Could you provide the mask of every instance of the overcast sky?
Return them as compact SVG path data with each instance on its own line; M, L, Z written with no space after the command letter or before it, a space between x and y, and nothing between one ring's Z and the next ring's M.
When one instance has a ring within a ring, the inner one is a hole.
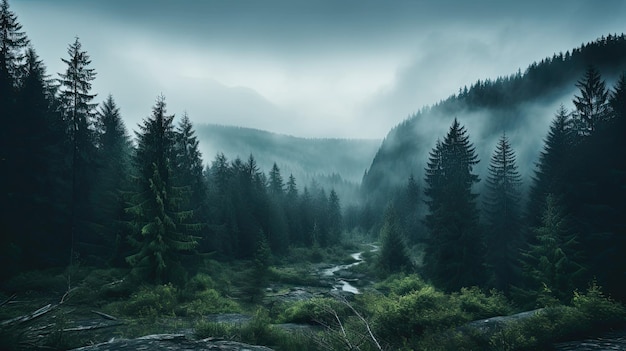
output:
M243 1L181 0L8 0L34 47L53 75L64 70L61 58L67 57L67 47L78 35L98 74L93 86L99 103L110 93L118 104L129 129L136 129L136 124L149 115L157 95L165 95L169 112L179 116L186 110L192 121L243 126L307 137L383 138L391 128L422 107L436 103L479 79L508 75L556 52L565 51L606 34L626 32L626 0L559 1L468 1L464 0L434 1L371 0L279 1L247 0Z

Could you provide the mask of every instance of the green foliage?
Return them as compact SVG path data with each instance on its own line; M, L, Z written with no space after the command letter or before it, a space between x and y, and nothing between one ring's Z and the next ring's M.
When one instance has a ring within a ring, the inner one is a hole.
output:
M379 290L397 295L405 295L413 291L416 291L426 287L428 284L422 280L419 276L415 274L407 275L400 273L401 274L396 274L389 277L385 280L376 284L375 288Z
M555 196L549 194L546 198L545 207L542 218L541 225L534 230L536 244L530 244L528 249L522 253L523 263L523 272L530 290L534 290L536 300L544 305L549 305L554 298L563 302L567 300L574 289L584 269L577 261L576 237L568 223L568 219L564 213L564 209Z
M232 300L222 297L219 292L214 289L207 289L202 291L197 292L190 301L182 303L179 306L176 310L176 315L186 316L201 317L210 314L239 312L241 309L239 305Z
M448 291L453 291L465 286L479 285L485 283L485 272L483 262L485 255L483 238L479 228L479 212L475 201L477 196L472 190L474 184L479 182L479 177L474 172L474 168L479 162L475 147L470 143L467 131L455 118L443 141L439 141L430 153L425 176L427 203L429 211L425 218L425 223L429 231L428 245L425 254L425 272L436 285Z
M516 163L516 157L507 137L504 133L500 138L493 153L489 164L484 203L487 226L485 233L486 254L485 262L491 273L489 285L497 289L508 292L511 284L519 280L519 251L522 244L520 214L521 186L522 182Z
M452 293L451 300L454 304L458 304L459 307L463 312L468 314L470 319L473 320L482 319L497 316L504 316L512 313L513 309L506 297L500 292L493 290L488 294L486 294L477 287L473 287L469 288L462 288L459 293Z
M187 282L184 288L179 295L179 304L175 311L176 315L199 317L209 314L222 313L232 313L241 311L239 304L232 300L224 297L217 289L216 285L211 276L203 273L198 273Z
M380 233L381 245L378 264L381 270L386 273L396 272L409 269L412 265L409 257L406 251L405 236L396 212L394 207L391 203L385 212L385 221Z
M431 286L427 286L421 289L412 291L405 295L391 295L387 297L375 297L371 296L365 297L365 305L373 312L372 323L378 335L383 335L387 338L397 338L404 340L417 337L427 331L436 331L446 329L468 321L467 315L460 310L457 304L451 303L450 297L442 292L436 290Z
M547 347L552 343L579 336L583 333L588 333L594 330L603 330L609 327L621 325L626 321L626 310L624 306L604 296L600 287L593 282L585 293L575 292L571 306L565 306L561 305L540 310L534 316L516 323L511 323L491 337L490 342L493 349L502 350L534 350Z
M613 300L605 295L595 281L591 283L585 294L577 291L574 292L574 296L572 300L572 304L576 309L584 314L586 319L589 323L593 323L597 327L601 327L612 326L626 322L626 308L621 304Z
M334 321L334 317L331 312L334 311L339 315L343 315L347 314L348 310L347 306L332 298L313 298L313 299L294 302L294 303L285 307L283 312L276 318L282 323L292 323L315 324L328 324Z
M123 311L127 315L143 317L148 317L168 315L173 315L177 302L177 290L172 284L167 284L165 285L160 285L147 287L147 286L142 287L139 291L133 294L125 305Z
M298 286L314 286L319 284L319 278L311 274L311 267L307 266L291 267L275 267L273 266L269 268L269 278L272 282L276 282L280 283L293 285Z

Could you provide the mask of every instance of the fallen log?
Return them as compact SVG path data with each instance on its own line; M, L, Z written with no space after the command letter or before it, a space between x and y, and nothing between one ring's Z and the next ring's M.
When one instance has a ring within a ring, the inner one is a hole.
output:
M26 315L20 316L7 320L0 322L0 327L2 328L9 327L25 323L31 321L44 315L56 308L58 305L49 304L37 310Z

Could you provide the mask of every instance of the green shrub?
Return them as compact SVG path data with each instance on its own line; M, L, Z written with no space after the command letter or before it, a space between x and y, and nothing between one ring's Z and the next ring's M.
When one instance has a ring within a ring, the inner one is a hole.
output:
M219 292L213 289L208 289L206 290L195 293L191 301L181 304L180 308L176 310L178 315L194 316L198 317L210 314L239 312L241 309L239 305L232 300L222 297Z
M269 279L274 282L285 283L283 284L302 285L313 286L319 284L319 279L310 274L310 268L306 266L299 267L269 267Z
M468 314L468 319L473 320L488 318L496 316L502 316L511 314L513 310L510 304L504 295L496 290L492 290L488 296L477 287L472 287L470 288L462 288L460 292L452 294L452 298L454 302L459 304L460 309L464 312Z
M131 295L128 301L115 304L119 312L129 316L146 317L154 317L166 315L170 316L174 315L174 310L177 304L177 289L171 284L166 285L148 286L141 287L139 291Z
M442 292L436 290L431 286L427 286L419 290L401 296L397 296L393 294L388 297L379 298L374 311L373 324L378 334L394 338L409 339L421 335L427 331L434 331L447 329L468 321L467 317L450 297Z
M594 281L589 287L586 293L584 294L575 291L572 301L572 305L585 316L586 319L598 327L605 327L614 325L625 322L626 309L619 303L604 295L601 289Z
M413 291L417 291L427 286L427 284L415 274L406 275L402 273L398 273L390 276L382 282L376 284L375 288L385 292L394 294L399 295L405 295Z
M295 323L312 324L323 323L335 319L331 311L335 311L339 315L343 315L347 313L348 307L336 300L331 298L315 298L308 300L298 301L289 306L278 316L278 320L282 323Z

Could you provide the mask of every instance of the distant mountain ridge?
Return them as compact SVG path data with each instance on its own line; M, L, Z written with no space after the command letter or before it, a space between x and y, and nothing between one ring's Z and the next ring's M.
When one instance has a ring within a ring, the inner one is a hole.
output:
M374 139L330 139L302 138L250 128L209 124L199 124L195 126L204 160L209 165L218 153L222 153L230 160L240 157L245 160L252 154L263 171L267 173L275 162L281 170L281 174L286 180L291 173L302 187L316 177L337 178L337 174L345 181L358 184L380 145L381 141Z
M517 154L521 173L525 176L527 185L550 122L560 103L571 110L573 94L578 90L574 86L589 65L596 67L602 74L609 89L620 74L626 71L626 36L622 34L606 36L568 52L556 54L539 62L531 64L523 73L519 71L511 76L477 82L471 86L459 89L458 93L431 107L424 108L392 129L383 141L362 181L362 195L372 203L384 204L394 187L404 183L412 173L420 183L428 153L434 146L437 139L443 137L455 116L468 129L471 142L475 145L481 161L477 168L479 174L484 172L497 138L504 132L508 135Z

